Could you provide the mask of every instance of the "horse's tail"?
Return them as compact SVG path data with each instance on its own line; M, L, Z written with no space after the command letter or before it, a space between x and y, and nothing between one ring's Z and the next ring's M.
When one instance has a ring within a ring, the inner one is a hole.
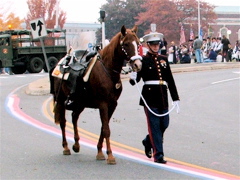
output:
M56 96L54 88L54 76L53 78L52 73L54 69L53 67L52 69L50 69L49 73L50 87L50 94L52 94L54 99L53 98L54 101L53 102L57 101L56 100Z
M49 71L50 88L50 94L54 95L53 96L53 112L55 112L56 105L57 95L55 91L55 86L54 88L55 80L54 82L55 78L56 77L52 76L52 72L53 72L55 67L53 68ZM55 119L55 123L58 124L60 123Z

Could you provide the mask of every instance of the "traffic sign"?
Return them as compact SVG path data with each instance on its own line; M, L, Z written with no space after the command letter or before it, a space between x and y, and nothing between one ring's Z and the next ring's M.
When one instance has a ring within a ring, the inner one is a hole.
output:
M47 36L47 33L45 25L43 18L40 18L30 21L30 25L33 38L34 39L36 39L42 37Z

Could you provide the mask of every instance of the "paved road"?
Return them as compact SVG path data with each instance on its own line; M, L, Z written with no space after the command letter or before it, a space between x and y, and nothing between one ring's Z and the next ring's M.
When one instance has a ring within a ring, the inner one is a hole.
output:
M68 157L62 156L61 151L62 151L60 137L55 128L60 129L51 122L51 112L44 113L45 108L49 109L50 102L45 103L50 97L49 95L41 96L30 96L25 94L25 87L19 88L10 96L17 95L20 99L19 109L14 110L24 112L27 120L32 119L27 123L34 123L34 119L54 129L52 132L37 129L43 125L33 127L28 124L22 122L21 118L12 116L9 113L10 109L1 108L1 179L73 179L77 178L84 179L160 179L190 179L204 177L191 174L184 171L194 167L193 165L204 167L210 172L223 176L222 172L236 175L240 175L239 168L239 127L237 126L239 121L239 95L238 91L239 87L239 69L228 69L226 70L174 74L181 99L181 113L177 115L174 111L171 115L171 124L166 133L164 146L169 165L164 167L160 166L156 166L144 157L142 149L141 140L146 133L146 125L144 116L142 110L138 105L138 95L135 87L130 86L126 81L123 82L124 90L119 102L119 106L114 114L111 122L112 134L111 139L118 142L116 151L124 152L124 149L141 159L127 158L127 156L116 153L117 161L117 165L108 167L104 162L95 162L96 147L94 143L83 144L80 155L74 154ZM6 96L16 88L40 78L32 75L27 75L27 77L9 76L1 80L1 102L7 103ZM97 110L87 109L82 115L79 121L79 127L94 134L99 134L100 126L99 116ZM177 164L185 165L181 171L169 169ZM82 141L89 140L87 133L82 131ZM194 169L199 171L203 169L201 167ZM216 172L209 170L210 168L221 172ZM0 106L5 107L6 103ZM46 114L50 114L49 118Z

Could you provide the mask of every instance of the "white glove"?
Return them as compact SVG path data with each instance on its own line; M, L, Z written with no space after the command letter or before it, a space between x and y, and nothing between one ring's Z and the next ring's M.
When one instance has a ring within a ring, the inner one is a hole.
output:
M176 107L176 110L178 114L180 111L179 103L180 101L178 99L177 101L173 101L172 105Z
M130 77L130 79L135 80L136 80L137 76L137 72L131 72Z

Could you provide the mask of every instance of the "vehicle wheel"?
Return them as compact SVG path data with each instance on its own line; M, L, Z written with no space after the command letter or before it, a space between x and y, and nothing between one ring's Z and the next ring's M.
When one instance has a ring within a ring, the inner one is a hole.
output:
M44 64L41 58L37 57L32 57L34 58L31 58L28 64L28 66L27 70L31 73L38 73L42 71Z
M26 67L25 63L19 62L20 63L16 63L15 62L14 67L11 68L12 73L17 74L21 74L25 73L27 68Z
M48 58L49 68L51 69L57 65L58 61L58 59L56 57L52 56ZM48 72L46 64L44 66L44 71L47 72Z

